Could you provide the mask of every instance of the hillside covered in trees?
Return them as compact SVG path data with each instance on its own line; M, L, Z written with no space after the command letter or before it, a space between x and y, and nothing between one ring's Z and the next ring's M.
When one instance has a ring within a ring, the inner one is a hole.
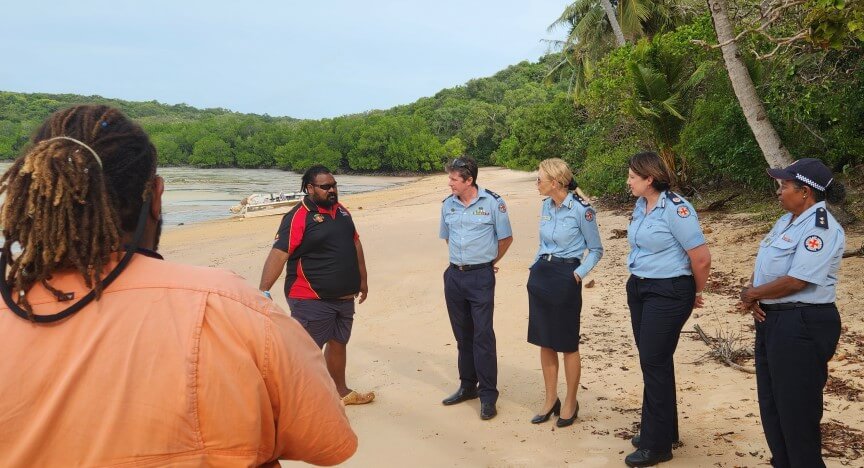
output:
M626 159L637 150L655 149L675 168L683 184L706 186L766 186L766 142L754 137L753 125L773 125L785 158L820 157L838 173L861 174L864 157L864 10L860 3L820 0L758 2L754 0L699 2L687 0L578 0L549 22L562 33L562 40L536 62L523 62L496 73L395 108L321 120L306 120L235 113L224 109L199 110L185 105L128 102L97 97L0 92L0 158L15 158L38 123L54 110L85 101L113 104L143 124L158 148L161 164L209 167L274 167L298 171L318 162L352 172L422 172L439 170L446 159L466 153L482 163L533 170L540 159L562 156L577 168L580 183L593 193L623 193ZM718 42L724 20L730 23L736 37ZM751 82L756 95L741 94L740 82ZM743 73L728 62L737 55L743 62ZM727 56L728 48L737 46L737 51Z

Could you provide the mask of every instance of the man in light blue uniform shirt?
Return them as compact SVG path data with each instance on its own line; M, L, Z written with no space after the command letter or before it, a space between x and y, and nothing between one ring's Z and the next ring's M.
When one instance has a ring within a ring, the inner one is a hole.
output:
M493 327L494 295L496 264L506 252L512 242L512 234L506 205L500 196L476 185L478 170L473 158L462 157L454 160L446 166L452 194L443 200L441 213L440 236L448 245L450 266L444 272L445 298L452 329L457 342L460 388L441 402L445 405L451 405L479 397L481 401L480 417L485 420L493 418L497 413L496 404L498 396L496 342Z
M760 244L751 284L742 291L740 308L752 310L756 328L755 357L760 416L774 467L823 467L820 424L823 410L823 390L828 378L827 364L835 352L840 337L841 321L835 302L838 272L845 246L845 235L843 229L826 208L826 202L841 203L845 195L842 185L834 179L830 170L819 159L803 158L784 169L774 168L768 170L769 175L779 182L777 194L781 204L788 213L781 217Z
M602 257L603 251L602 243L595 222L596 213L589 203L571 193L565 200L560 208L555 208L551 197L544 200L541 211L540 234L540 244L536 260L545 255L551 255L564 258L580 258L581 262L574 272L581 280L588 274ZM587 248L589 253L584 254Z

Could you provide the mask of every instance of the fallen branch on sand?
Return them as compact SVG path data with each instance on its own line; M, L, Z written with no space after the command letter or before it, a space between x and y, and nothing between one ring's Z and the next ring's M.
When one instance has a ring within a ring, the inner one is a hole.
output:
M842 257L845 258L856 256L860 256L864 257L864 244L862 244L862 246L856 250L852 251L848 251L843 253Z
M703 342L712 349L704 357L723 362L730 367L737 370L755 375L755 368L743 366L734 362L737 358L744 357L749 357L751 354L749 350L743 346L739 346L740 338L736 333L724 333L721 329L715 338L709 338L698 324L694 324L694 328Z
M724 207L726 203L740 196L743 192L737 192L723 199L715 201L711 203L706 207L698 211L702 212L715 211L720 209Z

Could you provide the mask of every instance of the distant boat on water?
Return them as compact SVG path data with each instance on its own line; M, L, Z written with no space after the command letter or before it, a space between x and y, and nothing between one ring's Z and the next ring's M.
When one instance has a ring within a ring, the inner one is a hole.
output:
M277 194L272 193L266 194L254 193L246 197L237 205L230 207L229 211L236 216L246 218L283 214L291 210L306 194L299 192L295 192L287 193L281 192Z

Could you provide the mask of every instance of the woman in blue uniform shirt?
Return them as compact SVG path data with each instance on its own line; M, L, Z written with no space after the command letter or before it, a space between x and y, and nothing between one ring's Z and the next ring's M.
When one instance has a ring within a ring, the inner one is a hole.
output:
M640 434L632 441L637 450L626 457L624 462L629 466L649 466L672 459L672 443L678 439L676 393L673 358L681 330L694 308L703 305L702 292L710 270L711 258L695 211L689 202L669 190L674 177L656 153L638 153L630 159L627 182L632 194L638 198L628 230L628 239L631 250L628 257L628 267L631 273L627 283L627 296L634 336L639 355L644 387Z
M788 212L780 218L760 245L752 278L752 284L742 291L740 308L751 310L756 323L755 359L757 375L757 390L762 423L774 467L822 467L820 423L823 409L823 390L827 380L827 363L835 352L840 333L840 316L835 304L837 275L845 245L845 235L843 229L826 209L825 202L840 203L845 197L845 188L833 178L831 171L818 159L806 158L797 161L785 169L769 169L768 174L779 182L777 194L782 207Z
M580 195L571 170L565 161L555 158L540 162L537 183L539 194L547 196L542 203L539 233L540 243L536 261L531 268L527 285L529 300L528 342L540 346L540 358L545 386L545 400L543 411L530 421L535 424L547 421L553 413L561 415L556 422L557 427L570 426L578 416L577 392L581 374L581 364L579 351L580 331L580 317L582 304L581 283L602 256L603 252L595 212L588 202ZM563 403L557 397L558 352L562 352L567 390Z

